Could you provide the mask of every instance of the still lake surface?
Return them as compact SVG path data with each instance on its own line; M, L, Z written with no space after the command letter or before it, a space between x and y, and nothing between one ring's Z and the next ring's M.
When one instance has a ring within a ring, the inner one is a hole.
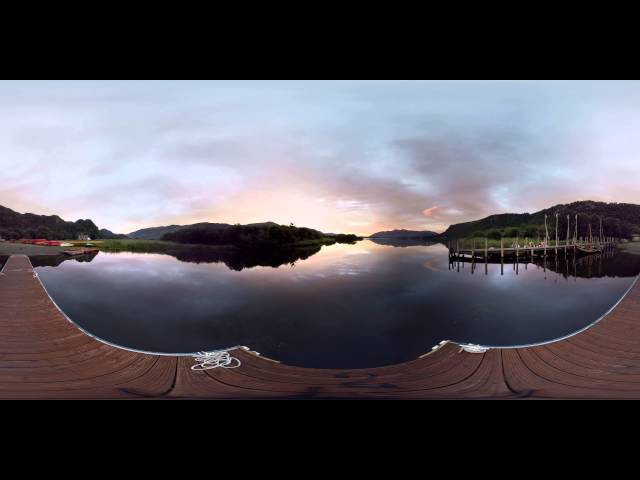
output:
M552 340L576 332L598 319L622 297L640 271L640 256L620 253L608 257L585 257L574 264L572 258L549 259L546 264L505 264L501 272L500 264L478 265L472 275L471 264L449 265L446 247L439 245L400 246L381 245L367 239L354 245L332 245L290 264L275 266L253 266L261 261L214 263L210 258L181 260L168 255L128 253L100 253L90 261L32 260L49 294L74 322L97 337L124 347L156 352L183 353L214 350L243 344L285 364L323 368L352 368L382 366L415 359L443 340L495 346L524 345Z

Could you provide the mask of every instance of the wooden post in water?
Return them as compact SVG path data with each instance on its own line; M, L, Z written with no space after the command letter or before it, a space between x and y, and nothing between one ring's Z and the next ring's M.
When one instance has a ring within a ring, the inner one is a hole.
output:
M503 237L501 237L501 244L500 242L501 248L501 259L505 258L504 257L504 252Z
M484 254L485 266L485 275L489 274L488 273L488 238L485 237L485 250Z
M567 215L567 232L565 248L565 257L567 254L567 250L569 245L570 227L570 215Z
M545 238L543 243L543 247L544 257L546 260L547 252L547 247L549 235L548 235L547 216L545 213Z
M558 217L559 215L556 211L555 218L556 216L555 235L555 255L557 258L558 252Z
M592 231L591 227L591 223L589 223L589 248L591 248L593 247L592 243L593 243Z
M604 242L603 231L602 218L600 215L600 229L599 238L599 242L602 243Z
M574 253L575 251L575 246L577 242L578 236L578 214L576 214L575 217L575 221L574 240Z

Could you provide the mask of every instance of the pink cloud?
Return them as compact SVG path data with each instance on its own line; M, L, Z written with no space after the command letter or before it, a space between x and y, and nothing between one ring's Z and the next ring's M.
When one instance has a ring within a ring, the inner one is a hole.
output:
M431 217L436 210L442 208L442 206L437 205L426 209L422 212L425 216L430 217Z

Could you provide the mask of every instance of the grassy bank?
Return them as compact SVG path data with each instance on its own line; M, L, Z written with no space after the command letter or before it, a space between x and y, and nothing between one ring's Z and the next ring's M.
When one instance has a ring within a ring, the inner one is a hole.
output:
M203 249L228 250L238 248L231 245L209 245L187 244L158 240L113 239L91 242L102 251L109 252L122 252L120 251L147 253L167 253L174 252L178 250L193 250L194 248ZM312 247L336 244L336 238L326 237L322 239L305 240L291 244L280 246L283 248L297 248ZM85 242L79 242L80 245Z
M195 245L185 245L172 242L157 240L143 240L124 239L120 240L105 240L98 242L93 242L101 251L110 252L119 252L123 251L128 252L151 253L167 253L174 252L178 250L184 250L196 247ZM216 249L231 249L231 246L207 246L207 248Z
M175 247L175 244L169 242L142 240L106 240L99 242L93 242L101 251L114 252L122 251L139 252L146 252L150 253L155 252L165 252Z

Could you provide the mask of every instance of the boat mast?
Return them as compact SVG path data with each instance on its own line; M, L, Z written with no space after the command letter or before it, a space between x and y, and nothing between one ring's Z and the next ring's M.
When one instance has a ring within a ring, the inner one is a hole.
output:
M602 243L604 240L603 234L603 230L602 217L600 217L600 242Z

